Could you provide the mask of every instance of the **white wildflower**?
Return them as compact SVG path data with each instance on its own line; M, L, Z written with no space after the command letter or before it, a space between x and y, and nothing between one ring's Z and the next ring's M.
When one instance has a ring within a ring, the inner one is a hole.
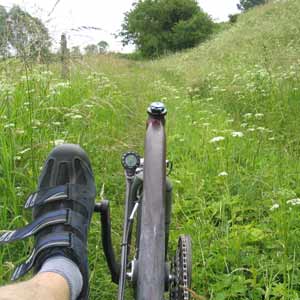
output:
M248 126L248 123L242 123L241 126L242 127L244 128Z
M228 173L225 171L222 172L218 174L219 177L223 177L228 176Z
M18 153L21 154L21 155L26 153L27 152L31 150L31 148L27 148L23 150Z
M218 136L213 138L210 140L210 143L214 143L225 140L226 139L222 136Z
M262 132L266 130L264 127L257 127L257 130L262 131Z
M15 127L15 124L13 123L7 123L9 124L5 124L4 127L5 128L11 128Z
M32 123L37 126L40 126L41 125L41 121L40 121L36 119L35 121L34 119Z
M81 115L72 115L71 118L74 119L81 119L84 117Z
M264 117L264 114L262 113L256 113L255 116L255 118L260 119Z
M255 130L255 128L248 128L247 131L252 132L256 131Z
M54 140L54 145L57 146L65 143L66 142L62 139L56 139L58 140Z
M16 132L16 134L20 134L21 135L25 133L26 132L22 129L17 129Z
M55 86L55 87L62 88L67 88L71 85L70 84L69 82L59 82L61 83L57 83Z
M234 131L230 134L234 137L243 137L244 135L242 132Z
M244 113L244 118L246 118L247 119L252 117L252 113L246 113L245 115Z
M271 211L275 211L274 210L279 208L279 204L275 203L270 209Z
M55 126L57 126L61 125L61 122L57 121L55 121L51 123Z
M300 205L300 198L295 198L290 200L289 200L285 203L290 204L294 206L297 205Z

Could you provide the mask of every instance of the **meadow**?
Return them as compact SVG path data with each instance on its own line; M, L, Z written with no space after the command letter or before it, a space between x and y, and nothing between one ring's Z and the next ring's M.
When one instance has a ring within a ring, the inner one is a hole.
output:
M101 55L71 61L69 81L60 79L60 64L34 65L25 61L7 60L0 64L0 229L10 229L30 223L31 213L22 208L26 197L36 189L38 175L48 152L57 144L67 142L80 144L90 156L96 177L97 201L110 198L114 241L117 246L121 243L125 184L120 159L122 152L135 150L142 154L147 105L152 101L162 100L168 108L167 125L168 159L173 162L174 169L170 177L174 185L174 196L170 254L174 253L179 233L191 234L193 242L193 290L203 299L227 300L246 299L300 299L300 75L300 2L296 0L273 1L240 16L237 23L197 48L153 61L138 62L119 58L113 55ZM91 299L116 299L117 288L111 281L101 247L99 217L94 215L89 240ZM33 245L33 240L0 247L0 284L8 284L12 269L26 257Z

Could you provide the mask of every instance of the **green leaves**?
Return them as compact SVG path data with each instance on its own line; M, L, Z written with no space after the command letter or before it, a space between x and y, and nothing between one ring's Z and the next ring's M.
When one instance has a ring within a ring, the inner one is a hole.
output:
M134 5L133 9L125 14L125 17L120 35L122 37L124 45L131 43L135 44L145 57L152 57L160 55L170 51L176 51L192 47L203 41L213 32L214 24L208 15L204 13L198 5L196 1L192 0L147 0L145 1L140 1Z
M241 3L237 4L238 9L243 11L246 10L247 10L254 7L258 5L265 4L266 2L266 0L240 0L240 2Z
M51 46L50 37L47 29L39 19L32 16L28 13L24 11L18 6L13 6L8 13L3 6L0 6L0 55L4 55L8 53L10 47L17 51L17 55L21 56L24 58L35 58L39 57L42 59L49 55L49 47Z

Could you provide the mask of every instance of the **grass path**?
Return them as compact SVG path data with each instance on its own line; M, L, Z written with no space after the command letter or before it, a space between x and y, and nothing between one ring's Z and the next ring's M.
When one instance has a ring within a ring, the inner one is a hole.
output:
M132 62L109 56L95 57L73 62L70 81L66 82L59 79L59 66L36 66L25 70L24 65L12 60L0 66L0 228L13 228L30 222L30 213L21 209L25 197L36 188L37 175L45 157L54 144L64 142L80 143L90 155L96 176L98 199L105 198L111 199L113 237L117 246L121 239L124 180L119 155L128 150L136 150L142 154L147 104L158 99L164 101L168 108L167 124L168 144L168 157L175 164L171 177L174 187L173 221L171 231L171 249L175 249L177 237L180 233L190 233L193 240L193 290L208 299L224 300L259 299L300 299L300 293L300 185L300 139L300 105L299 17L296 12L300 11L299 1L289 0L269 4L242 16L237 25L198 48L153 62ZM100 245L100 220L94 216L89 242L91 269L91 299L115 299L116 287L111 283ZM2 247L0 253L0 283L7 283L14 265L21 261L32 246L32 241Z

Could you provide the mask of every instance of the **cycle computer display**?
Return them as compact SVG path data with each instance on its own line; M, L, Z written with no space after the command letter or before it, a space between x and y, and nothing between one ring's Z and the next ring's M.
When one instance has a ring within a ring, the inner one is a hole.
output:
M124 154L123 153L122 160L122 164L125 169L129 171L135 171L138 166L139 168L140 162L140 158L138 154L134 152L128 152Z

